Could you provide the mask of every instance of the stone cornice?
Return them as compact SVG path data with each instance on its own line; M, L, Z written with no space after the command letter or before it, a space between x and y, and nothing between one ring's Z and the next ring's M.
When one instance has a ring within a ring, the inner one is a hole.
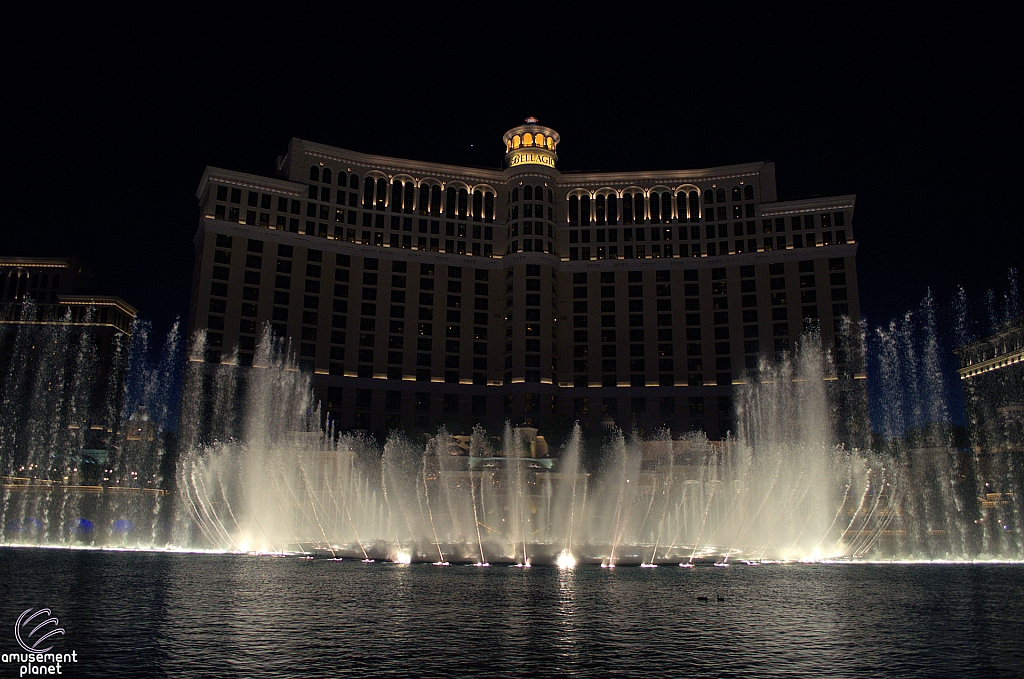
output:
M114 306L133 318L137 316L137 310L121 298L114 296L78 295L64 295L60 294L58 297L59 304L65 306L87 306L91 307L108 306Z
M629 259L579 260L563 259L560 263L560 270L570 271L609 270L650 270L676 268L718 268L738 264L771 263L820 257L827 255L836 257L847 256L855 256L857 249L856 242L836 245L812 247L718 256Z
M438 176L475 183L482 181L501 183L506 179L502 171L434 163L367 154L325 145L296 138L292 138L289 148L289 154L294 162L294 152L301 152L308 156L343 163L350 163L377 170L389 175L400 174L421 175L416 179Z
M275 192L295 197L304 197L306 189L305 185L296 183L290 181L256 175L209 166L207 166L204 172L196 192L196 198L201 200L207 189L209 183L213 181L224 184Z
M855 195L845 195L841 196L821 197L759 204L759 216L776 216L821 211L819 210L852 209L855 205Z
M563 188L578 187L597 187L633 184L646 188L663 183L671 188L683 184L701 182L712 182L730 179L758 176L769 163L758 162L753 163L689 170L646 171L636 172L583 172L563 171L561 182Z

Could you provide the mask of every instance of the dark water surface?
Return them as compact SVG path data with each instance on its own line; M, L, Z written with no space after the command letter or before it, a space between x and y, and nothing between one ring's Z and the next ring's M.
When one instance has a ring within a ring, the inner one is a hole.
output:
M105 677L526 677L530 676L739 677L1024 677L1024 565L806 565L715 568L580 568L442 567L264 557L21 549L0 548L0 653L15 653L14 623L25 608L49 607L67 633L52 650L77 653L79 663L63 666L63 675ZM0 664L0 677L18 676L18 663Z

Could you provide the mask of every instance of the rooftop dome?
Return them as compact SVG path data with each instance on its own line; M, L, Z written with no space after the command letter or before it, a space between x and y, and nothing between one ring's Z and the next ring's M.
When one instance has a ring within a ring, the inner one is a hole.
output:
M502 136L506 147L506 165L511 168L523 165L538 165L554 168L557 157L556 150L561 137L555 130L539 124L538 120L531 116L526 119L523 124L509 130Z

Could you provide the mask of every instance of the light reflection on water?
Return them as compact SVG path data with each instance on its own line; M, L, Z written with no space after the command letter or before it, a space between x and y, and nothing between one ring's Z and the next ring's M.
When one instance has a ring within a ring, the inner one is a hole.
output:
M854 676L927 677L976 672L989 676L1015 676L1024 659L1020 601L1024 600L1024 567L1017 565L805 565L691 569L447 567L261 557L50 550L0 549L0 629L7 629L26 607L50 607L68 633L61 643L80 654L72 676L156 677L249 676L645 676L649 677ZM0 651L15 652L13 635L0 631Z

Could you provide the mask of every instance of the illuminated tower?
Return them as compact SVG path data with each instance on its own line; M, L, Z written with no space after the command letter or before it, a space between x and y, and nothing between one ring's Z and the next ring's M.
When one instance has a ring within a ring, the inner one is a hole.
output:
M507 131L503 136L506 147L505 163L507 168L536 169L535 165L554 169L557 158L557 146L560 140L560 135L553 129L540 125L537 119L531 116L526 119L524 124Z
M552 295L538 293L553 289L557 282L558 257L555 210L559 173L555 166L557 159L556 151L560 138L557 132L539 124L536 118L528 117L524 124L507 131L503 137L506 146L507 212L508 235L505 253L506 283L504 377L506 388L506 406L532 413L550 412L552 399L557 396L557 377L554 369L557 337L557 299Z

